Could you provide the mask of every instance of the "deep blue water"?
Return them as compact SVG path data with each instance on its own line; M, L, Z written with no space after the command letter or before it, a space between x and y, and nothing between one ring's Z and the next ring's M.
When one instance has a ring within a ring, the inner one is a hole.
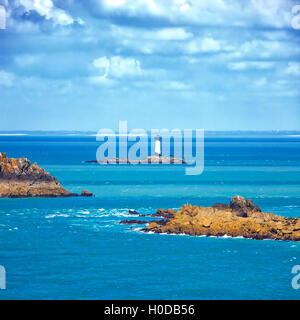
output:
M134 209L141 213L153 213L158 208L178 208L187 202L204 206L208 206L218 202L229 202L231 197L238 194L250 198L264 210L287 216L300 217L300 135L282 133L236 134L216 134L205 137L205 169L203 174L198 176L186 176L183 167L169 166L129 166L125 165L105 166L81 163L82 161L95 159L98 142L91 136L0 136L0 152L5 150L9 157L25 156L34 161L58 178L65 188L73 192L80 192L83 188L95 193L95 198L39 199L0 199L0 265L5 266L7 274L7 290L0 290L0 299L300 299L300 290L294 290L291 285L292 275L291 270L294 265L300 264L300 243L267 240L261 241L238 238L215 238L149 234L140 233L137 228L117 224L121 220L134 217L128 214L128 209Z

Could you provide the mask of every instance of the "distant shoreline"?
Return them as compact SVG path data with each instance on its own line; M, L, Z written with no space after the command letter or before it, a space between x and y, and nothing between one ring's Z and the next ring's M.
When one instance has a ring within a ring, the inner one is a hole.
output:
M0 133L0 136L26 136L29 134L19 133Z

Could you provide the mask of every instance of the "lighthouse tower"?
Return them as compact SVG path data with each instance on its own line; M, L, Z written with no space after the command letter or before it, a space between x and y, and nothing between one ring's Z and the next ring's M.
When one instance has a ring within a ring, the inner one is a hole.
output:
M157 135L155 138L155 156L161 157L161 136Z

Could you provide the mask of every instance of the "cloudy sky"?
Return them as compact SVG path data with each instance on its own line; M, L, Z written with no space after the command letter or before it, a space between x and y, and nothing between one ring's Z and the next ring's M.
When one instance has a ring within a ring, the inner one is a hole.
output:
M128 128L203 128L207 130L265 130L300 129L300 30L292 27L292 20L297 27L297 10L292 11L298 0L104 0L0 0L1 9L6 8L6 28L0 29L0 130L97 130L104 127L117 128L119 120L128 120Z

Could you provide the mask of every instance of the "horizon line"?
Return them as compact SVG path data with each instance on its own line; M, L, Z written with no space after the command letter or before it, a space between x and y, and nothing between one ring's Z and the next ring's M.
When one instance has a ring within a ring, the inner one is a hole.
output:
M32 129L34 130L24 129L0 129L0 132L4 132L29 131L62 131L67 132L71 131L84 132L94 132L95 130L74 129L66 129L68 130L60 129ZM235 129L231 130L223 129L210 129L198 128L194 128L197 129L202 129L206 131L252 131L299 131L300 133L300 129ZM149 129L144 129L147 130L154 130L153 128ZM183 130L185 129L175 128L178 129ZM156 130L157 128L154 129ZM160 128L163 129L165 128Z

